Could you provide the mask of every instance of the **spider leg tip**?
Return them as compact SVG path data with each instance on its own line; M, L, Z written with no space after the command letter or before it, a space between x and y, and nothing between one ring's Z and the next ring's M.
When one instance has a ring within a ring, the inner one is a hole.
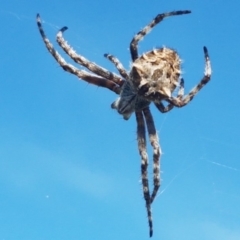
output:
M36 16L38 22L39 20L40 22L40 14L38 12Z
M184 86L184 79L182 77L180 80L180 85L183 86Z
M209 55L208 50L206 46L204 46L203 49L205 57L205 58L209 58Z
M65 26L61 28L60 31L63 32L67 30L68 28L69 27Z
M191 10L181 10L174 12L178 14L176 15L186 14L190 14L191 12Z

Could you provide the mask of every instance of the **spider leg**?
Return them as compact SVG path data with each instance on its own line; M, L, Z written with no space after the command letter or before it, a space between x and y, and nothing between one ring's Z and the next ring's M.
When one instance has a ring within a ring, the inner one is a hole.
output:
M147 173L148 161L148 157L146 147L146 132L144 118L142 111L137 111L135 112L137 124L137 136L139 152L141 157L141 171L142 183L144 199L145 199L149 225L150 237L152 236L153 232L152 214L151 211L151 201L149 189L148 177Z
M179 86L179 88L177 96L178 99L182 99L184 95L184 80L185 79L181 78Z
M160 112L165 113L173 109L174 107L175 106L171 103L170 102L167 106L163 106L165 105L161 102L156 102L154 103L157 108ZM182 98L184 94L184 80L185 79L181 78L179 87L178 94L176 98L178 99L182 99Z
M186 11L174 11L167 13L159 14L146 26L134 36L130 44L130 49L132 60L133 61L135 61L138 57L138 42L144 38L144 36L150 32L152 28L162 21L165 18L171 16L186 14L188 14L192 12L188 10L184 10Z
M159 141L153 118L151 113L149 107L147 107L143 109L143 113L145 118L149 136L150 142L153 148L153 177L154 187L153 191L151 195L151 203L153 202L157 194L158 190L160 186L160 163L161 149L159 145Z
M102 77L112 81L116 83L121 86L124 82L119 76L113 73L112 73L106 69L101 67L98 65L90 61L81 55L76 53L74 50L67 42L63 37L63 32L67 30L68 28L66 27L62 27L57 34L57 41L61 48L77 63L85 67L94 73L101 76Z
M111 61L115 66L119 72L122 77L127 80L129 80L129 76L127 72L124 68L122 64L115 56L108 54L104 54L104 58L105 57Z
M37 18L37 23L40 33L45 44L48 50L51 54L64 70L75 75L81 79L91 84L102 87L107 88L112 91L118 94L120 93L121 87L112 81L91 74L83 70L80 70L72 65L66 62L61 56L54 48L50 41L49 40L46 36L42 27L41 22L40 16L38 13Z
M188 94L182 97L182 99L180 99L172 97L165 100L177 107L182 107L188 104L201 89L210 81L211 77L211 67L210 60L207 48L204 45L203 51L204 49L205 66L205 70L204 75L202 79L199 84L192 89Z
M157 108L161 113L165 113L171 111L174 107L174 105L170 103L166 106L163 106L165 105L161 102L156 102L154 103Z

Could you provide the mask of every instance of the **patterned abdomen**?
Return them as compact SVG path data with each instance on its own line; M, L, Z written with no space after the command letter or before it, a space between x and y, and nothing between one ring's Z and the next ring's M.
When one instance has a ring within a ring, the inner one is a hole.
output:
M180 66L181 61L178 55L174 50L167 48L160 48L143 54L142 56L135 60L132 66L132 70L130 74L130 78L137 93L139 95L150 101L157 101L169 98L174 90L178 85L179 77L181 73Z

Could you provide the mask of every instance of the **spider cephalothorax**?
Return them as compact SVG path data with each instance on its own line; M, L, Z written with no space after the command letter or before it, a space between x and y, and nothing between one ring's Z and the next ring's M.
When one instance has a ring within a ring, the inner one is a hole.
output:
M170 111L175 107L182 107L189 103L202 87L207 84L211 76L211 69L209 55L206 47L204 47L205 69L204 75L201 80L188 94L184 95L184 80L179 78L181 73L180 66L181 61L176 51L169 48L161 48L142 54L139 58L138 51L138 42L143 39L145 35L149 33L151 29L165 18L171 16L191 13L187 10L185 11L174 11L157 15L150 23L134 36L130 44L130 50L132 61L132 66L129 72L126 71L120 61L115 57L109 54L103 55L107 58L115 65L120 75L110 72L106 69L90 61L81 55L76 53L64 39L62 34L68 27L64 27L57 33L57 41L60 46L75 62L88 69L89 71L82 70L66 62L64 58L55 50L53 46L44 33L39 15L37 15L37 22L40 33L47 48L52 55L64 70L75 75L79 78L89 83L106 88L120 95L117 100L112 103L111 107L117 110L126 120L130 118L131 114L135 112L137 124L137 137L139 153L141 157L141 173L143 193L146 204L150 234L150 238L153 233L151 206L157 194L160 184L160 162L161 150L158 137L149 105L153 102L159 111L163 113ZM146 144L146 127L153 150L153 179L154 187L150 194L148 179L148 158ZM173 91L178 88L177 96L173 96ZM166 107L162 102L167 102Z

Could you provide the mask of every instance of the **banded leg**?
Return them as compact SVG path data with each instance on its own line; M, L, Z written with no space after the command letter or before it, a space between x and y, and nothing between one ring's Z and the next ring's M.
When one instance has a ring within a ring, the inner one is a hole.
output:
M124 68L122 64L115 56L108 54L104 54L104 58L105 57L111 61L115 66L119 72L122 77L127 80L129 80L129 76L127 72Z
M166 106L164 106L162 102L155 102L155 105L160 112L165 113L173 109L174 107L174 105L170 103ZM182 98L184 94L184 82L183 77L180 81L180 83L177 97L175 98L179 99L183 99Z
M153 191L151 195L151 202L152 204L157 194L158 190L160 186L160 165L161 149L159 145L159 141L155 126L153 118L151 113L149 107L146 108L145 107L143 111L148 131L150 142L153 148L153 178L154 186Z
M184 80L185 79L181 78L179 86L179 88L177 96L178 99L182 99L184 95Z
M45 34L41 24L41 20L39 14L37 16L37 24L41 35L46 47L51 54L63 69L64 70L75 75L81 79L91 84L102 87L107 88L112 91L118 94L120 93L121 88L117 84L112 81L93 75L83 70L78 69L72 65L67 63L55 49Z
M186 11L174 11L167 13L159 14L145 27L135 35L130 44L130 49L132 60L133 61L135 61L138 57L138 42L144 38L144 36L148 34L154 26L155 26L159 23L165 18L171 16L186 14L188 14L192 12L188 10L184 10Z
M143 193L146 205L148 220L150 237L152 236L153 232L152 214L151 211L151 201L149 189L148 176L147 172L148 164L148 158L146 146L146 132L144 119L142 111L137 111L135 112L137 123L137 133L138 147L141 158L141 173L142 181Z
M76 53L74 49L67 43L63 37L63 32L67 30L68 28L66 27L62 27L57 34L57 41L61 48L77 63L85 67L94 73L101 76L102 77L112 81L121 86L124 82L119 76L113 73L112 73L106 69L101 67L98 65L90 61L81 55Z
M204 49L205 66L205 70L204 75L202 79L199 84L192 89L188 94L182 97L182 99L180 99L172 97L165 100L177 107L182 107L188 104L201 89L210 81L211 77L211 67L210 60L207 48L204 45L203 51Z

